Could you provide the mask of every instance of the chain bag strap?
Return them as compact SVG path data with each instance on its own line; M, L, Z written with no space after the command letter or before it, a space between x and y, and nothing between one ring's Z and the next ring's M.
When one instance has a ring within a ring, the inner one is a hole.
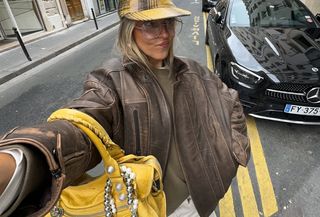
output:
M96 146L103 160L105 171L103 175L83 185L77 186L70 186L62 192L59 202L51 211L51 216L98 216L117 217L127 216L135 217L140 216L161 217L165 217L165 198L161 179L162 173L159 163L154 156L145 156L125 155L123 150L111 140L104 128L94 119L90 116L84 113L74 109L61 109L51 114L47 121L61 120L65 120L70 122L82 130Z

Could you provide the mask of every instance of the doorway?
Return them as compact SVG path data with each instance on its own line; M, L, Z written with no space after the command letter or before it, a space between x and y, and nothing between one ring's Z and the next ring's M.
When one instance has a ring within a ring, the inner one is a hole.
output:
M67 7L72 21L75 21L80 20L84 18L84 15L82 7L81 2L80 0L66 0Z

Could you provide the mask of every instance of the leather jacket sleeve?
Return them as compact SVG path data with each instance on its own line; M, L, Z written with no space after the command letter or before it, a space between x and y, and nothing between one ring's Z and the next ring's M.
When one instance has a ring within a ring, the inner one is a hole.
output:
M233 109L232 108L231 121L232 138L233 154L235 158L236 158L240 165L245 166L246 166L250 158L250 144L249 139L247 133L246 120L245 116L243 112L243 109L238 97L238 92L233 89L228 89L231 97L234 98Z
M206 73L209 74L210 78L216 82L218 87L218 91L220 91L220 95L228 102L228 106L224 106L226 108L230 107L229 115L230 115L231 142L232 147L231 148L233 155L239 164L243 166L246 166L250 158L250 142L247 133L246 118L241 104L239 99L239 95L237 91L229 87L224 83L215 75L207 69L205 69Z
M115 89L112 79L109 78L108 74L113 72L103 69L99 69L89 73L86 80L84 84L84 89L83 93L79 98L74 100L64 107L77 109L90 115L98 121L106 130L113 141L117 144L121 146L123 145L123 140L121 122L122 115L120 113L120 103L119 98Z
M245 166L247 165L250 158L250 142L247 133L246 119L241 105L238 98L238 94L235 90L231 89L229 89L230 93L230 95L234 95L235 99L236 99L234 103L231 118L232 141L232 143L234 156L240 164L240 165Z
M184 169L188 182L188 189L200 216L209 216L217 205L220 199L224 196L237 172L239 165L246 165L249 159L249 141L247 135L246 120L236 91L227 87L220 79L206 68L194 61L189 59L183 60L188 66L186 70L178 75L179 82L175 86L175 103L177 110L175 114L176 123L180 130L176 132L177 142L182 145L177 149L180 153L181 164Z
M92 144L80 130L68 122L66 121L55 121L53 122L40 124L29 127L22 127L16 128L6 134L0 141L0 148L7 148L12 146L18 144L27 148L37 150L38 155L42 155L44 156L42 164L47 164L48 171L47 175L49 180L45 182L41 194L35 195L27 189L21 189L20 194L25 194L20 196L21 205L17 209L20 213L24 213L23 216L43 216L50 211L50 210L56 202L63 188L69 185L78 178L86 171L98 163L99 155ZM24 183L35 178L34 173L26 173ZM34 165L34 162L27 162L27 164ZM28 188L27 184L22 186ZM30 215L30 206L32 210ZM13 216L21 216L15 214Z
M47 182L42 195L38 195L36 200L30 200L25 194L26 200L16 209L23 213L27 213L30 207L34 207L30 215L25 214L25 216L42 216L50 211L58 198L63 188L67 187L75 181L88 170L92 168L100 162L101 158L95 147L83 132L78 128L66 121L59 120L32 126L33 127L19 127L12 130L2 137L0 141L0 148L5 148L17 144L34 149L40 150L40 153L44 155L48 165L51 176L51 182ZM64 107L78 109L89 114L102 124L113 139L117 137L117 132L119 132L118 101L116 94L107 84L113 85L106 81L106 77L105 70L101 69L90 73L85 82L83 94L79 97ZM38 204L33 201L39 201L43 202ZM22 190L22 192L28 192L28 190ZM5 216L10 215L8 212ZM116 139L118 143L120 139ZM33 179L36 177L28 177Z

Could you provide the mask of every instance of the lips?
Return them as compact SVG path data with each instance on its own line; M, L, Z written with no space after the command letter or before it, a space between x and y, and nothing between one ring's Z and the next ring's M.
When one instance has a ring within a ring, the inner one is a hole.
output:
M158 47L165 48L169 47L170 43L169 45L169 41L165 41L163 42L162 42L156 45Z

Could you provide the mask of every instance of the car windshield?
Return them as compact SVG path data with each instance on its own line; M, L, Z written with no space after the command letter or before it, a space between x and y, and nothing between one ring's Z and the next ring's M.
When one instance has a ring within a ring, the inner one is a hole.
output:
M316 28L316 24L308 11L296 1L292 0L234 0L231 7L230 18L230 26L235 27L299 27Z

